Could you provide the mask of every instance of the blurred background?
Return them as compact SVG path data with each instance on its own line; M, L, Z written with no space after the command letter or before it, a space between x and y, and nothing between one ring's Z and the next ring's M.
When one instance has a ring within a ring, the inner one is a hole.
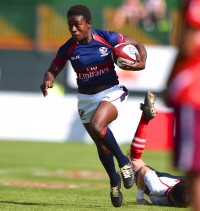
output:
M47 98L43 98L39 87L43 80L43 76L55 55L58 47L64 43L70 36L67 25L66 14L69 7L75 4L83 4L89 7L92 14L93 28L102 29L120 32L122 34L132 37L145 45L148 53L147 65L145 70L140 72L126 72L116 67L118 72L121 83L127 86L130 91L130 96L125 109L117 121L112 126L116 137L120 143L129 142L133 136L141 114L139 107L139 103L143 102L145 94L148 90L155 92L157 96L156 107L158 111L158 116L151 122L149 132L149 140L147 144L147 148L152 149L171 149L173 142L173 111L165 106L162 97L162 92L166 89L165 84L172 65L177 52L177 42L181 25L181 21L179 13L180 5L180 1L150 0L98 0L94 1L86 0L0 0L0 129L0 140L49 141L57 142L74 141L81 141L90 143L91 141L80 122L76 109L76 79L70 64L67 65L58 77L55 87Z

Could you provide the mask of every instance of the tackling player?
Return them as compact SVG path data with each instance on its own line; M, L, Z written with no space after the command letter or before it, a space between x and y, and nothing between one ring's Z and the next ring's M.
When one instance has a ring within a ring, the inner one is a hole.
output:
M182 176L175 176L167 173L159 172L151 167L144 163L142 159L142 154L145 147L147 130L147 126L150 120L156 116L156 112L154 108L155 96L152 92L148 92L145 98L144 104L142 104L141 109L143 111L142 116L134 137L131 144L130 151L130 156L132 161L135 174L135 180L137 188L137 195L136 204L140 204L144 205L151 204L144 198L144 194L148 195L148 196L153 204L163 206L184 207L188 207L191 203L191 185L189 181L186 177Z

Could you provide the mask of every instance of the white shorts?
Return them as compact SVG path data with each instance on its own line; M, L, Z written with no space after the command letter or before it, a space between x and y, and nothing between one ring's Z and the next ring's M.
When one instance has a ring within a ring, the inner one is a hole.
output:
M78 101L78 112L80 116L82 123L89 123L91 118L98 106L101 101L107 101L113 104L116 108L118 112L118 116L120 113L120 111L122 107L123 101L124 103L127 99L128 95L128 91L125 86L120 85L117 85L105 90L93 95L79 94L77 95Z

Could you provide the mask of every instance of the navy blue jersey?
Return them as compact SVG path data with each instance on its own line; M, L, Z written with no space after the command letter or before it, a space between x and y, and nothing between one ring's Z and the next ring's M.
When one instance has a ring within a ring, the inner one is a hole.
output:
M116 32L92 29L92 39L89 43L85 44L81 44L76 41L72 38L71 38L63 45L59 49L53 63L63 68L68 60L70 61L73 68L76 73L77 77L77 83L79 92L86 91L90 90L102 85L109 85L113 86L119 84L118 77L116 73L114 63L111 56L112 48L116 45L120 43L125 42L125 37L120 34Z

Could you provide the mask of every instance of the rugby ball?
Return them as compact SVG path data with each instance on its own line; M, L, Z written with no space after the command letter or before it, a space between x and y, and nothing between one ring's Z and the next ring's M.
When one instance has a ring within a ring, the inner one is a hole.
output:
M131 44L127 43L121 43L115 46L114 47L112 51L112 58L114 62L118 67L123 68L123 66L127 65L133 65L136 61L136 53L138 53L138 51L136 47Z

